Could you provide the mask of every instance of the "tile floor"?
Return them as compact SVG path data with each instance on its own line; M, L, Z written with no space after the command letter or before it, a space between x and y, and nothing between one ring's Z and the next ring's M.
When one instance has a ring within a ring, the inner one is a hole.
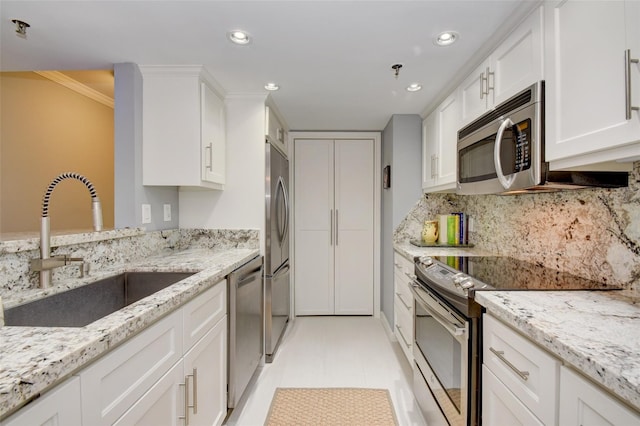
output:
M411 391L412 371L398 344L390 341L379 319L368 317L298 317L286 333L273 362L260 368L239 404L225 424L232 426L258 426L264 424L274 392L277 387L360 387L389 389L400 426L425 424Z

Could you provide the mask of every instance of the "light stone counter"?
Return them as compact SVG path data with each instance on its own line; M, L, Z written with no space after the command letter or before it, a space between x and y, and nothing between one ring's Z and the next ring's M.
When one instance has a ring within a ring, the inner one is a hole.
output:
M488 292L476 292L475 299L486 308L488 312L510 325L564 361L640 410L640 308L638 299L627 297L621 292L556 291L550 292L537 291L517 292Z
M84 327L76 328L0 327L0 418L4 417L40 393L50 388L128 338L145 328L205 290L213 286L233 270L259 254L259 250L251 248L236 248L220 249L198 248L180 251L168 250L139 261L104 270L92 275L92 280L127 271L159 271L196 272L196 274Z

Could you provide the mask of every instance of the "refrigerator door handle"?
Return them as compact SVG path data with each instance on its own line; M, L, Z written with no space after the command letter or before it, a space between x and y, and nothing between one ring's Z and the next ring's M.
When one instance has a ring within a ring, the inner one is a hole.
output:
M288 192L286 186L282 177L278 178L282 188L283 197L284 201L285 215L284 229L283 230L281 243L283 243L285 239L288 235L289 221L289 205Z

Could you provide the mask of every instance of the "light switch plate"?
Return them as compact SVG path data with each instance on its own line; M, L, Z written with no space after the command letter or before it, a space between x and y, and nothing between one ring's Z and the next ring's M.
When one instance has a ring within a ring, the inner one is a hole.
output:
M164 204L163 208L164 216L164 221L171 221L171 204Z
M151 205L149 204L142 204L142 223L145 224L151 223Z

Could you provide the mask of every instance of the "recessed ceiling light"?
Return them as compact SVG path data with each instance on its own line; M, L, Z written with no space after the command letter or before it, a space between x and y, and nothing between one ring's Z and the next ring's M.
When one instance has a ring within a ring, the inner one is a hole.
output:
M251 39L248 33L244 31L240 30L233 30L235 31L231 31L227 34L229 39L234 43L241 45L245 45L249 43L250 43Z
M421 90L422 88L421 84L417 83L412 83L405 89L410 92L415 92Z
M267 83L264 87L266 90L271 91L275 91L279 90L280 87L277 84L273 83Z
M459 38L459 34L453 31L446 31L441 33L437 36L434 43L440 46L447 46L453 44Z

